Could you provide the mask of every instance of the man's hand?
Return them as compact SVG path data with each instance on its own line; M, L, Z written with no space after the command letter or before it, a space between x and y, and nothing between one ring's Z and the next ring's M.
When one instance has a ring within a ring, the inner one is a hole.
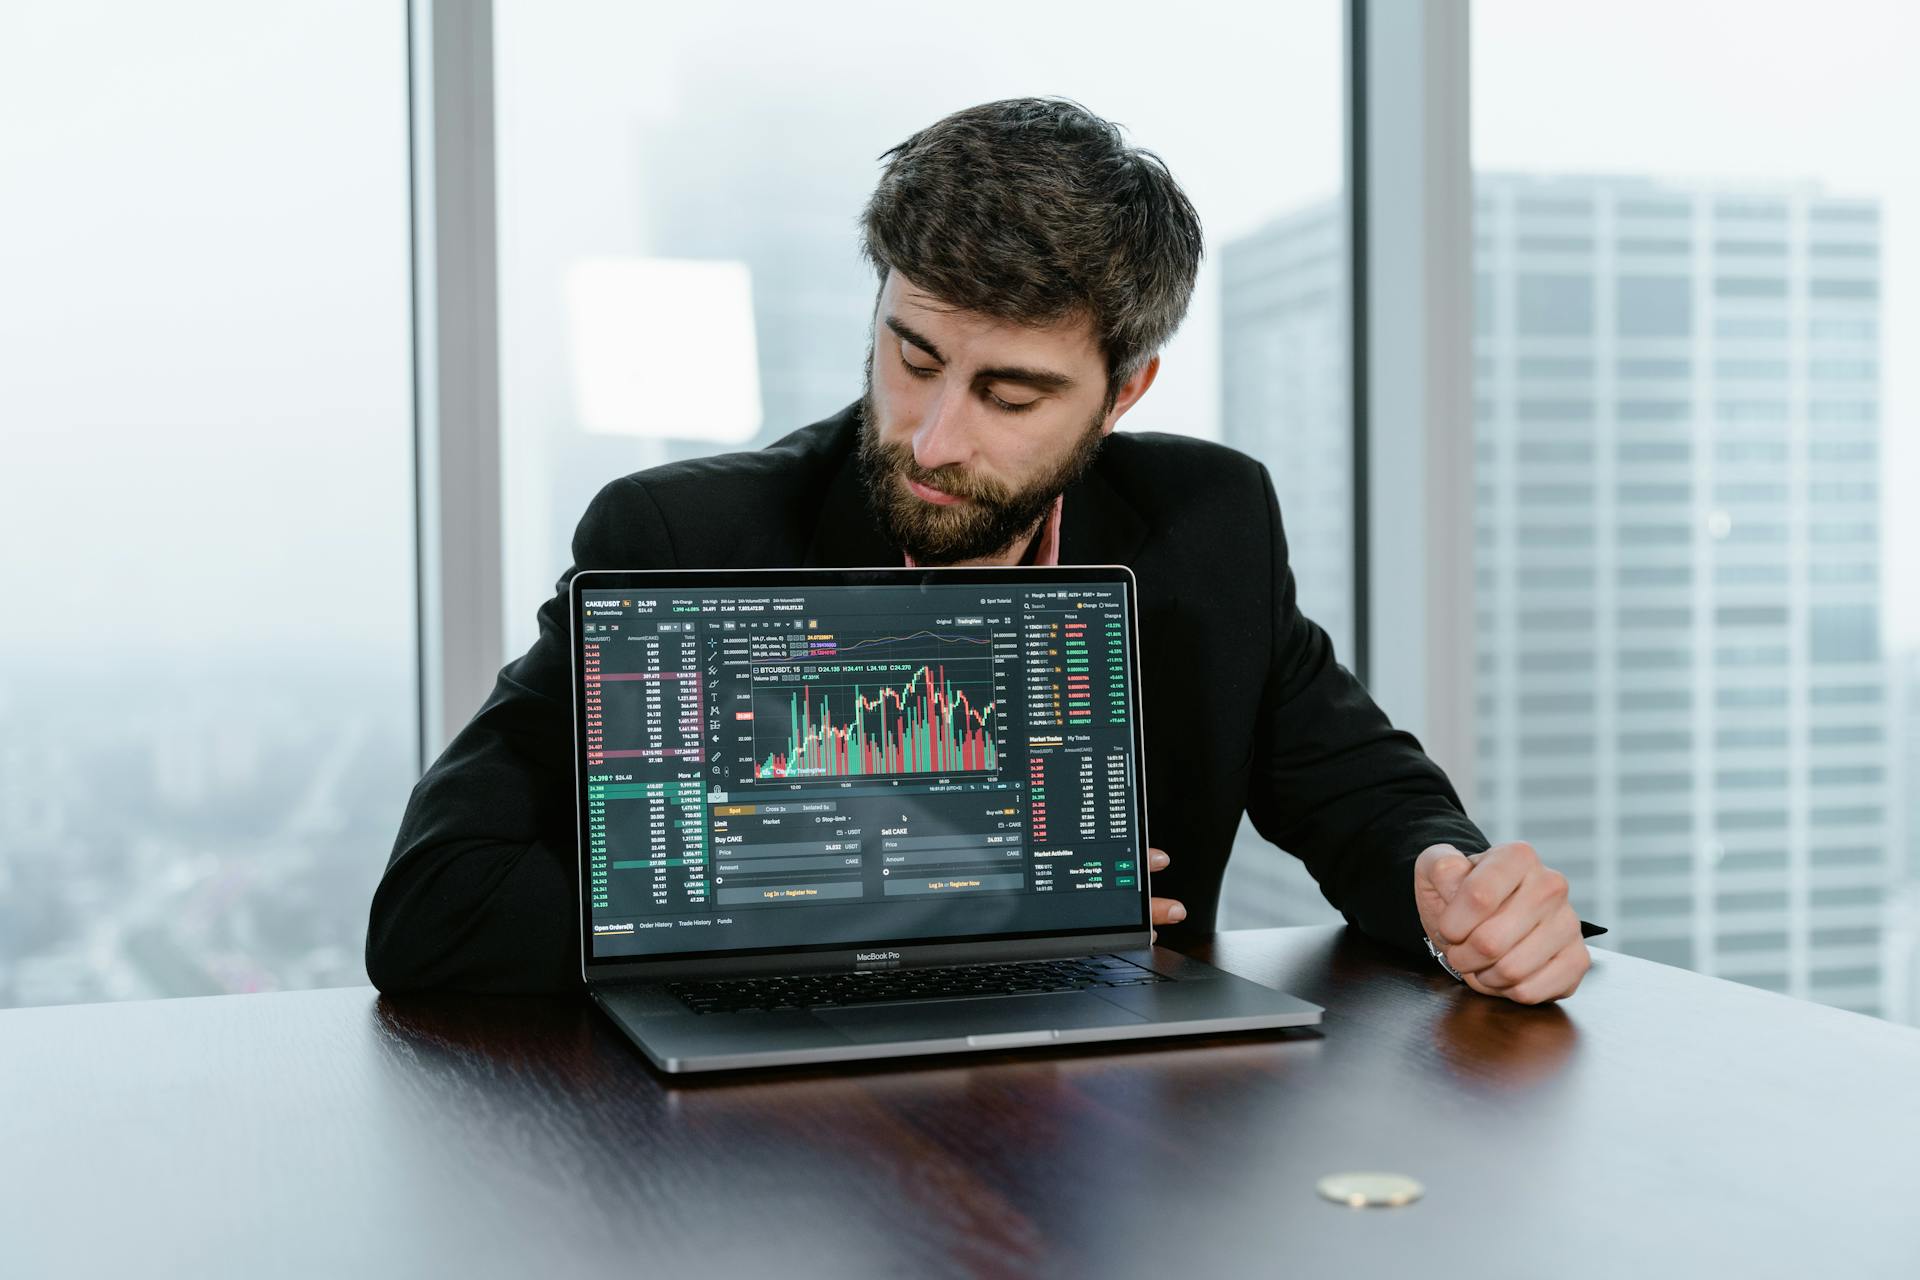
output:
M1185 919L1187 913L1183 904L1171 898L1153 897L1151 901L1151 923L1155 925L1177 923ZM1148 852L1149 870L1155 872L1163 870L1170 864L1169 855L1162 850L1150 848ZM1151 940L1157 940L1157 929L1150 930Z
M1416 899L1422 926L1473 990L1529 1005L1572 995L1592 963L1576 916L1568 901L1568 882L1562 874L1543 865L1531 845L1513 841L1470 856L1445 843L1422 851L1414 868Z

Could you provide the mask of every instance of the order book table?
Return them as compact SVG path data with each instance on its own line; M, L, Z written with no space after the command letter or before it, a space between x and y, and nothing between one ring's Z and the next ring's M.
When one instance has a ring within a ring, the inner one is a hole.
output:
M0 1275L530 1276L579 1267L646 1276L1323 1276L1920 1275L1920 1032L1600 950L1579 992L1564 1004L1526 1007L1479 995L1340 926L1222 933L1193 954L1327 1007L1321 1028L1179 1041L666 1080L581 998L381 997L368 988L9 1011L0 1022ZM1319 1176L1358 1169L1412 1174L1427 1194L1404 1208L1351 1209L1316 1197Z

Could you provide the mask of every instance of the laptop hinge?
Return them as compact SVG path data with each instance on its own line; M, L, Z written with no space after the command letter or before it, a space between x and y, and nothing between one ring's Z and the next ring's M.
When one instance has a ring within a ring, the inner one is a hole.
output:
M588 984L693 980L816 972L847 972L1055 958L1148 948L1151 939L1146 929L1097 935L922 945L893 943L738 957L708 956L682 960L596 966L588 971Z

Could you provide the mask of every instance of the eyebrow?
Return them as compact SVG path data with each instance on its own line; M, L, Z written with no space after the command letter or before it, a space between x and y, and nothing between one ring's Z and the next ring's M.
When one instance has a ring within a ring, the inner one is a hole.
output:
M1074 380L1067 375L1050 370L1012 366L1001 366L980 370L975 376L976 383L1009 382L1028 386L1041 391L1062 391L1074 386ZM889 315L884 322L897 336L924 351L942 364L947 360L932 341L895 316Z

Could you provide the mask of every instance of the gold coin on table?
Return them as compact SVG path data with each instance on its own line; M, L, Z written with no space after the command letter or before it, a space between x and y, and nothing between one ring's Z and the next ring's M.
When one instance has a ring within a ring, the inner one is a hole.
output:
M1355 1207L1383 1206L1396 1207L1406 1205L1420 1198L1425 1188L1416 1180L1401 1174L1374 1172L1349 1172L1327 1175L1317 1182L1318 1193L1325 1199Z

